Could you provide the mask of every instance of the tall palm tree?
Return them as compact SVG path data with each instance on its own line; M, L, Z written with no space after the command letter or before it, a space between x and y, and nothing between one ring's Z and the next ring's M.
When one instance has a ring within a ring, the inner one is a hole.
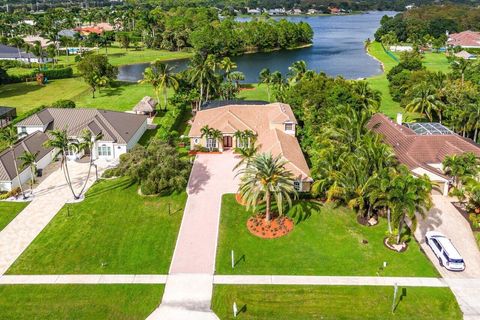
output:
M160 105L160 100L159 95L161 90L163 92L164 104L163 104L165 111L167 108L168 88L172 88L177 89L179 84L177 78L172 72L174 68L167 65L159 61L154 61L150 67L145 69L144 74L143 72L144 79L139 82L143 84L147 83L152 85L158 102Z
M433 121L433 114L436 113L439 118L440 124L442 121L442 116L443 102L437 98L435 89L428 83L423 82L418 85L412 88L413 89L406 93L413 98L411 102L406 105L405 110L409 112L416 112L426 115L429 121Z
M306 62L304 60L300 60L295 62L288 68L290 77L289 80L291 83L295 83L301 80L307 72L308 71Z
M11 152L15 170L16 176L17 181L23 197L25 197L24 191L20 180L18 168L17 159L15 152L15 145L18 140L18 134L15 128L16 127L7 127L0 131L0 139L6 142ZM12 184L13 182L16 179L13 179Z
M355 81L353 88L355 93L358 97L358 102L362 108L371 110L372 113L377 112L381 101L381 93L377 90L373 90L370 86L367 81Z
M442 163L444 172L448 175L452 177L455 189L459 187L460 183L471 177L476 177L478 173L479 169L479 161L475 154L469 152L459 155L447 155L444 159Z
M196 86L199 90L199 98L197 106L197 110L200 110L203 102L208 100L209 93L209 89L216 80L215 73L214 69L212 68L212 64L207 61L207 59L202 59L197 57L193 59L189 67L187 72L190 83Z
M268 68L263 68L259 74L259 81L261 84L265 84L267 88L267 93L269 103L271 100L270 86L272 85L272 74Z
M237 69L237 64L234 62L228 57L224 57L220 62L219 64L220 68L224 71L224 75L225 79L229 80L229 77L232 72Z
M79 197L74 191L70 175L69 173L67 155L69 150L78 150L78 144L69 140L68 135L66 130L52 130L49 132L50 136L49 139L43 144L47 147L51 147L55 148L54 158L60 157L61 168L64 174L65 179L75 199L79 199Z
M272 216L271 212L272 196L276 203L279 215L283 215L283 211L286 203L290 208L292 204L292 198L296 197L297 193L294 187L294 181L292 173L285 168L287 161L283 160L280 155L274 157L270 154L263 153L256 156L251 160L250 164L236 174L241 175L241 182L239 188L239 193L246 203L248 208L252 208L256 210L260 202L265 202L266 207L265 216L266 221L271 221Z
M25 151L18 159L22 161L22 169L24 169L28 167L30 168L31 177L30 182L30 187L32 193L33 191L33 186L35 182L35 178L37 171L37 164L36 159L38 155L39 152L34 153L27 151Z
M468 117L467 126L468 130L474 130L473 137L474 142L477 142L478 136L478 131L480 127L480 102L477 101L477 102L468 106Z
M89 167L86 179L79 194L79 196L81 196L85 189L88 183L89 178L91 173L91 170L94 164L94 158L93 154L96 143L98 141L103 137L102 133L96 134L98 135L93 135L91 131L87 129L85 129L82 133L80 138L81 142L79 143L78 148L79 150L88 151L90 154Z

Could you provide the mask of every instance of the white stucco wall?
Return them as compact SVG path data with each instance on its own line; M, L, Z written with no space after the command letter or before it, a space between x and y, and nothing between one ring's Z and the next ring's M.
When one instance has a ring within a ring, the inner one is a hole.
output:
M44 132L46 131L47 126L19 126L17 128L17 132L18 134L22 134L23 133L22 128L23 127L26 129L26 133L29 134L31 134L37 131Z

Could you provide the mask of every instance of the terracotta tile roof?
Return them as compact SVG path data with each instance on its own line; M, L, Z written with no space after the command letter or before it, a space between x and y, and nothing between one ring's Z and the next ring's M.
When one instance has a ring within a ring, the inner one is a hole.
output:
M464 138L456 134L444 134L418 135L412 130L402 125L397 124L383 114L378 113L373 116L367 125L369 129L383 136L384 142L392 146L397 157L400 162L406 165L412 170L419 167L441 176L444 176L441 170L434 168L428 164L437 164L442 162L446 155L461 154L467 152L472 152L480 157L480 146L474 143L469 139Z
M286 166L296 177L307 181L311 181L309 168L296 137L275 128L274 125L289 122L297 124L295 117L289 105L280 103L274 103L263 105L231 105L218 107L197 112L188 137L201 137L201 128L207 125L212 128L220 130L225 134L233 134L238 130L253 130L258 136L258 144L261 152L267 153L269 152L275 155L281 155L289 162Z
M15 125L16 127L27 126L47 126L47 129L67 130L69 136L74 137L79 136L84 129L89 128L94 134L103 133L102 141L110 141L125 144L130 140L147 119L147 117L143 115L130 114L121 112L97 109L83 108L68 109L60 108L47 108L21 121Z
M458 33L450 34L448 40L447 39L447 44L452 46L473 47L480 47L480 32L476 32L469 30Z
M17 159L25 152L30 152L34 154L38 152L37 157L36 156L37 161L41 159L51 151L54 149L52 148L44 148L43 143L47 141L48 137L44 132L36 131L22 139L14 145L16 160L18 168L19 173L20 173L27 169L22 169L22 161ZM0 153L0 181L10 181L16 177L16 173L12 153L10 149L7 149Z

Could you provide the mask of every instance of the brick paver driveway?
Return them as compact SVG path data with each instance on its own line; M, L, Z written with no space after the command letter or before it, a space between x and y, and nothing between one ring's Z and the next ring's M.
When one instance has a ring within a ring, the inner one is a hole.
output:
M415 236L420 243L422 248L440 273L450 286L458 301L464 313L466 319L480 319L480 287L477 285L470 285L480 281L480 254L473 235L468 223L455 208L451 203L454 199L438 195L433 195L434 208L429 213L425 219L420 218ZM440 266L437 259L430 248L425 242L425 237L426 231L436 230L449 237L466 262L466 270L462 272L451 272Z

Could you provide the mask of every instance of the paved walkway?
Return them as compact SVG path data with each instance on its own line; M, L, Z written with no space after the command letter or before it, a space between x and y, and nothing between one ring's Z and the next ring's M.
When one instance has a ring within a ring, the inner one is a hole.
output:
M10 222L0 233L0 275L3 275L14 262L38 235L64 205L67 201L71 201L73 197L69 188L65 181L63 171L57 170L49 175L34 191L34 198L29 205ZM80 190L88 169L88 164L84 163L69 162L69 170L75 190ZM91 174L87 188L95 181L95 174ZM99 172L101 172L103 167L99 165Z
M476 281L471 281L472 278L480 279L480 254L472 232L468 223L455 208L451 203L455 199L438 195L433 195L434 208L429 213L425 219L419 219L417 228L415 232L415 236L420 243L421 247L440 273L446 280L457 299L466 319L480 319L480 285L472 286L471 283L479 283ZM466 266L465 272L452 272L439 265L438 260L433 253L431 249L425 242L425 233L432 230L439 231L451 239L452 242L464 259Z
M147 319L218 319L210 310L218 233L220 218L221 199L223 194L237 192L238 182L232 169L238 161L232 152L226 152L222 154L201 154L196 157L187 188L188 197L164 293L161 306Z

